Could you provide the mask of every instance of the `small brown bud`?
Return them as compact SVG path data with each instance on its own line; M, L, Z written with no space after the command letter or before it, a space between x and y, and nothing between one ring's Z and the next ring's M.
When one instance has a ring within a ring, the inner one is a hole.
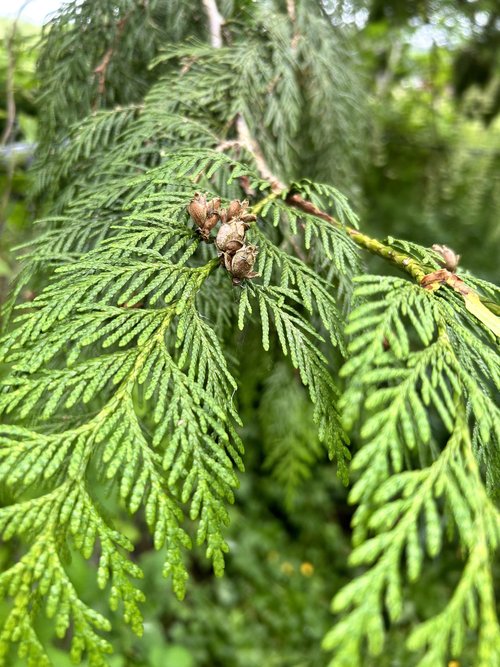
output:
M206 197L200 193L197 192L188 207L188 211L191 217L195 223L199 228L203 228L207 217L207 204Z
M238 201L240 200L232 200L229 205L227 212L227 222L235 218L243 218L248 215L247 210L249 206L249 200Z
M217 212L213 212L212 214L208 216L205 222L202 232L204 236L208 237L211 231L219 221L219 215Z
M218 222L220 218L219 212L221 201L220 197L216 197L211 200L207 203L207 217L202 230L202 236L207 239L210 233L210 232L215 226Z
M448 247L444 245L434 244L431 248L443 258L440 263L443 267L452 272L456 270L460 260L460 255L456 254L453 250Z
M238 216L241 210L241 203L240 201L235 199L231 201L228 207L227 212L227 221L229 221Z

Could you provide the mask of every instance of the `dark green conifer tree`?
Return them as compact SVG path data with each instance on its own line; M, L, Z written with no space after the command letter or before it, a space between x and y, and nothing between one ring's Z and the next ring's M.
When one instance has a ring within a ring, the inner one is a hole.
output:
M189 555L193 544L202 545L217 577L222 575L228 550L227 525L245 462L245 435L254 419L261 420L262 456L289 504L300 481L316 473L315 463L327 455L355 505L351 581L334 594L332 628L324 638L323 664L351 667L382 663L395 627L403 624L419 588L436 586L425 570L446 552L456 573L444 604L425 609L400 632L413 665L436 667L464 654L475 667L500 666L500 630L496 613L493 566L500 533L498 501L500 419L495 399L499 384L497 287L458 268L455 253L444 247L424 248L408 240L373 240L348 204L359 197L356 175L363 141L363 91L348 38L316 0L254 2L143 0L91 0L69 3L45 28L39 67L41 128L33 193L42 211L36 238L25 251L24 266L5 309L1 357L10 370L2 380L0 441L1 535L14 541L11 561L0 576L0 595L7 601L0 637L0 665L11 665L15 651L31 665L51 665L38 623L45 614L75 662L106 666L111 624L127 624L140 636L144 597L130 532L130 514L163 556L163 570L180 599L189 587ZM83 557L109 604L94 610L70 576L71 558ZM379 256L385 272L366 274L364 256ZM33 302L15 305L26 285L38 294Z

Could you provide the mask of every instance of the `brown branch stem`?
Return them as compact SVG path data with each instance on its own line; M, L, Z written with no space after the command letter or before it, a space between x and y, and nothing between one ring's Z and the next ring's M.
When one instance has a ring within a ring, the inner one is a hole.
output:
M285 200L289 205L299 209L308 214L313 215L330 223L339 228L343 228L357 245L363 248L372 254L379 256L391 262L410 275L418 282L420 283L427 273L419 262L405 254L395 250L379 241L366 235L354 228L345 226L331 215L321 210L312 203L304 199L300 194L294 193L287 196Z
M106 80L107 70L116 47L120 39L131 12L129 11L125 16L118 21L116 34L114 38L113 43L107 50L104 55L99 64L95 67L94 72L98 78L98 94L101 98L105 94L106 86ZM94 104L97 105L97 99Z
M239 142L253 157L258 171L262 178L270 183L272 192L279 193L287 190L286 186L271 170L268 165L261 148L252 136L247 123L241 112L236 119L236 126Z
M7 117L5 127L0 142L0 146L5 146L11 137L14 128L16 116L16 108L14 86L15 57L14 50L14 42L16 31L16 23L14 23L11 33L6 41L7 61L6 84Z
M222 33L222 27L224 23L224 19L219 11L215 0L201 0L208 18L210 33L210 40L213 48L221 48L223 44Z

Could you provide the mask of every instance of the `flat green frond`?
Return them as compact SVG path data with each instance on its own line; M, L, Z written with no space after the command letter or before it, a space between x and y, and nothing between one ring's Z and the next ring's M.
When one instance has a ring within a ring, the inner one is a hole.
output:
M351 564L355 566L365 565L368 569L338 593L333 602L333 610L349 612L324 639L324 646L337 652L331 664L362 665L365 648L374 657L383 651L385 633L383 616L386 612L394 623L401 618L407 587L405 582L418 580L427 559L437 557L446 534L437 510L444 504L453 522L464 554L461 577L449 602L442 612L418 625L408 640L409 649L420 652L419 667L442 664L451 656L460 656L468 631L477 633L476 664L480 667L500 664L500 629L491 592L493 554L498 545L500 536L500 514L486 494L472 450L464 410L458 411L448 444L432 464L421 469L392 475L372 493L372 505L368 522L371 537L358 546L351 555Z
M240 327L243 326L246 310L251 314L254 310L259 313L262 329L262 342L265 350L269 349L271 323L274 328L282 354L290 359L291 364L298 372L301 382L306 387L313 405L313 417L318 427L318 436L327 449L329 456L337 462L339 476L345 483L347 479L347 461L351 458L347 445L349 441L341 424L336 407L339 392L329 372L327 358L316 348L322 339L295 307L301 300L298 292L290 288L254 285L249 285L243 290L240 302Z
M325 646L336 651L331 665L363 665L365 651L376 657L383 650L385 635L384 613L395 623L401 618L406 597L410 595L408 583L419 580L427 558L436 558L446 541L457 539L464 553L461 578L445 610L417 626L408 641L409 649L420 652L422 667L441 664L462 652L466 633L476 633L476 665L499 664L500 629L495 614L491 568L499 538L500 516L483 483L483 473L492 491L499 458L490 446L498 441L499 414L494 400L499 368L497 352L488 344L488 334L478 325L465 323L465 316L452 293L429 292L402 279L367 276L359 279L355 295L358 304L353 310L345 333L352 338L348 348L351 355L341 371L348 384L341 402L345 424L351 429L360 423L359 436L363 444L353 460L352 468L357 477L349 499L359 505L353 520L355 548L350 563L368 568L335 596L334 610L346 614L325 639ZM449 434L445 448L438 447L443 431ZM453 522L454 530L445 530L443 515Z
M380 661L393 629L404 624L407 654L421 667L443 667L472 658L474 667L500 667L500 635L494 590L494 563L500 540L498 481L500 474L500 368L495 331L499 289L453 266L442 272L443 258L436 250L390 237L383 243L361 232L350 202L359 200L360 147L366 142L362 93L349 40L322 4L307 1L224 3L171 0L71 0L44 27L39 64L41 130L33 172L33 205L40 217L33 238L18 249L23 266L2 314L4 331L0 340L0 536L8 565L0 576L3 626L0 630L0 667L11 665L15 652L31 667L50 667L48 638L40 629L43 615L74 661L97 667L107 665L116 621L142 634L142 552L155 548L177 598L185 597L190 569L200 574L200 546L217 577L223 574L232 538L227 529L232 512L251 515L249 483L238 492L240 476L251 465L278 486L291 520L296 489L309 483L316 492L316 473L330 475L325 459L330 457L356 508L351 515L354 577L337 591L333 602L336 624L323 641L334 667L360 667ZM432 608L419 604L417 589L433 584L432 575L452 562L447 599ZM372 253L401 277L367 274L360 254ZM103 594L95 610L75 572L76 564ZM272 568L275 530L254 552ZM335 498L326 486L318 496L327 513L335 512ZM304 592L327 588L320 578L296 584ZM319 571L312 557L296 569L306 578ZM238 569L245 540L229 562ZM256 443L244 461L243 440ZM283 655L287 665L306 659ZM281 567L279 587L288 575Z
M131 178L127 171L89 199L83 193L68 206L68 213L48 219L30 257L34 270L45 273L45 286L33 301L20 306L10 331L1 341L0 356L12 369L0 383L0 410L6 421L0 429L0 481L12 500L0 513L5 538L17 537L25 547L17 566L37 567L40 541L50 534L54 577L69 582L63 554L73 548L89 560L98 549L97 583L109 592L109 609L123 608L124 617L136 632L141 633L140 593L131 580L142 574L126 554L133 547L112 515L105 518L97 495L91 491L90 479L95 469L100 486L115 494L121 508L131 515L141 512L156 548L165 552L164 574L171 576L175 593L183 598L188 574L183 560L192 543L185 526L184 513L195 523L195 541L204 546L217 575L222 575L228 546L224 533L229 520L227 505L233 502L239 471L243 471L242 443L236 429L241 423L234 395L239 385L230 366L236 355L225 350L224 332L211 320L215 311L223 313L222 301L227 301L225 327L249 295L248 308L260 314L265 350L276 343L290 360L312 401L311 416L318 432L297 455L291 488L307 475L307 468L319 457L319 441L337 462L339 474L346 481L349 452L337 409L338 390L332 378L328 356L332 344L345 354L341 317L328 283L298 257L290 256L265 234L266 224L260 219L249 233L261 251L263 278L234 288L212 245L203 244L186 210L202 179L214 189L214 178L234 183L244 176L251 179L252 187L268 188L247 166L213 149L182 149L166 156L165 163ZM72 627L82 633L73 654L77 660L84 651L97 665L108 645L101 636L109 624L84 625L88 615L75 592L71 602L64 599L64 619L57 622L61 637ZM38 608L46 605L50 590L38 585L38 578L26 574L27 591L19 611L27 623L36 623ZM51 596L51 613L60 614L60 599ZM77 230L88 221L84 235ZM38 646L34 635L31 650Z

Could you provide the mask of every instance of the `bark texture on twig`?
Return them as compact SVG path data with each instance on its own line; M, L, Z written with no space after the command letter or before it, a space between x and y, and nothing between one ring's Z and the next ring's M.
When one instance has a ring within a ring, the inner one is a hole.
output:
M215 0L202 0L203 5L209 22L211 45L215 48L221 48L223 44L222 35L222 27L224 23L223 17L219 11Z
M286 191L287 187L278 177L273 174L266 161L263 152L258 144L251 135L250 130L242 114L238 114L236 121L236 127L240 144L252 154L258 170L262 178L270 183L272 191L276 193L280 193Z

